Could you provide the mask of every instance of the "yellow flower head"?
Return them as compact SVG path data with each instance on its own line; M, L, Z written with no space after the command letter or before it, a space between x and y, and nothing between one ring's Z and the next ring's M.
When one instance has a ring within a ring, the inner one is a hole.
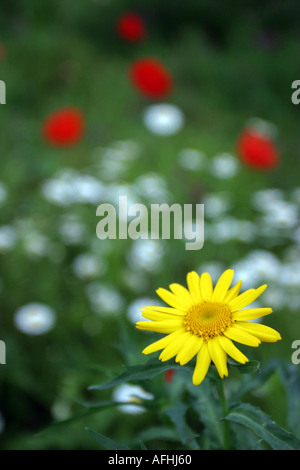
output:
M144 307L142 315L150 321L140 321L135 325L138 329L167 334L165 336L144 349L142 353L147 354L162 350L159 360L166 361L176 356L176 361L181 365L187 364L196 354L196 363L193 375L193 384L198 385L204 379L212 360L215 365L221 378L228 376L227 361L227 354L236 361L242 363L248 362L248 358L234 345L233 341L249 346L257 347L261 342L275 342L281 339L280 333L270 327L249 321L272 313L272 308L256 308L244 309L261 295L268 286L264 285L256 289L250 289L239 295L241 284L240 280L235 286L230 288L234 272L229 268L220 277L214 288L209 273L204 273L200 276L194 271L187 274L187 283L188 289L176 283L169 285L171 292L160 287L156 292L170 307L150 306Z

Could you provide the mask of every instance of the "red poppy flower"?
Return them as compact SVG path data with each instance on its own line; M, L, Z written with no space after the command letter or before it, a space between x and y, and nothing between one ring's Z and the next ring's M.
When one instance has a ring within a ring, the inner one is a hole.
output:
M82 113L76 108L71 107L69 108L65 108L50 114L43 124L43 136L50 144L58 146L68 146L77 143L82 137L84 129L84 119Z
M173 86L173 81L168 71L159 61L149 58L144 59L139 59L132 64L129 73L129 77L134 86L143 94L150 98L155 99L162 98L169 94Z
M174 375L176 371L174 369L170 369L165 372L165 382L167 383L171 383Z
M252 129L246 129L241 135L238 141L237 149L240 157L243 162L248 165L254 168L261 169L271 169L277 166L279 159L279 155L277 150L275 146L270 137Z
M138 42L144 39L147 33L145 24L142 18L137 14L132 12L128 12L123 14L117 21L116 25L116 29L119 36L125 41L133 43Z

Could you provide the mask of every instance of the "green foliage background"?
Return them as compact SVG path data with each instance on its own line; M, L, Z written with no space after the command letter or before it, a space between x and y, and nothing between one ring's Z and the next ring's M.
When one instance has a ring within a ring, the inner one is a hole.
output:
M13 250L0 255L1 293L0 336L7 346L7 364L0 367L0 410L6 422L0 444L2 449L98 449L98 445L83 428L92 428L114 440L131 441L147 429L163 429L166 436L156 443L154 430L150 442L163 448L172 448L172 435L168 434L170 423L153 409L140 416L123 415L114 405L97 410L82 407L82 400L111 400L111 391L88 391L90 385L107 381L120 373L123 365L142 364L145 360L140 350L154 338L137 331L125 315L128 305L137 297L154 297L155 289L173 282L185 283L186 272L211 261L221 261L227 268L253 249L263 248L279 256L293 243L286 235L274 246L262 238L250 245L236 240L217 245L208 239L200 252L184 251L184 243L170 240L160 269L154 273L143 273L146 282L139 292L128 289L126 282L128 267L127 257L132 241L113 241L113 249L96 238L96 205L76 205L68 208L52 206L41 196L41 184L63 168L71 168L94 175L94 149L114 146L117 141L134 141L141 147L141 155L120 179L129 184L142 174L155 171L164 178L175 202L198 204L207 192L231 191L235 196L234 217L254 221L256 214L250 202L255 191L267 188L280 188L289 196L290 189L298 187L300 163L299 108L291 103L291 83L298 78L299 36L298 20L299 2L252 2L157 1L141 2L125 0L29 1L3 0L1 4L0 37L5 53L0 63L0 78L6 82L8 104L0 106L2 163L0 180L7 185L8 196L0 211L1 225L17 226L19 220L29 220L54 243L52 255L33 259L27 256L21 242L17 242ZM278 129L277 145L281 155L281 164L277 169L267 172L252 171L242 165L237 178L226 180L218 179L206 172L186 172L178 164L177 156L183 148L195 148L211 158L221 152L236 153L236 140L246 121L253 116L272 122ZM127 78L127 70L132 60L144 56L156 56L167 66L175 80L175 89L169 100L185 113L186 124L178 134L168 137L155 136L146 129L141 118L142 110L150 103L132 88ZM123 295L123 310L118 316L104 317L93 312L86 296L86 283L74 275L72 264L77 255L90 250L106 259L108 267L104 277L95 280L111 284ZM80 107L86 118L86 135L79 145L68 149L50 148L41 137L41 124L49 112L70 105ZM267 319L267 324L279 330L284 340L273 345L263 344L259 349L244 351L253 359L258 359L263 366L275 358L296 377L300 366L291 365L291 344L298 336L300 326L299 313L285 307L281 310L272 305L275 313ZM264 383L259 383L259 392L246 396L254 405L258 404L282 426L289 429L288 409L300 409L296 390L288 389L275 367ZM45 335L34 337L24 335L15 328L13 319L16 308L33 301L48 304L57 312L56 327ZM132 9L141 13L146 21L149 33L145 41L137 45L124 44L115 34L115 22L120 13ZM84 221L88 234L82 245L64 246L58 234L59 223L67 214L75 214ZM57 400L70 410L70 417L83 413L80 419L51 426L53 419L52 409ZM144 385L159 397L177 396L175 380L173 391L161 376ZM294 248L299 257L299 245Z

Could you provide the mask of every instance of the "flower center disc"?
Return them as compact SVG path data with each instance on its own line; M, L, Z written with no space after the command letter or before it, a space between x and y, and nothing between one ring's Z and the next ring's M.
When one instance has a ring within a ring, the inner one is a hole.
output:
M227 328L233 323L230 309L224 304L216 302L205 302L192 306L185 315L185 328L192 333L201 337L206 341L213 337L222 335Z

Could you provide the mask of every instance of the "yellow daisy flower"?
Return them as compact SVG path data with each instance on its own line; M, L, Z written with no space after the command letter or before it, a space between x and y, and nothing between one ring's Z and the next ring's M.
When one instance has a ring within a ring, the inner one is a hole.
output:
M280 334L275 330L267 326L249 321L272 313L272 308L252 308L244 309L263 293L267 286L266 284L256 289L250 289L239 295L242 281L230 288L234 273L233 269L228 269L222 274L214 288L210 275L204 272L200 277L195 271L187 273L187 283L188 289L176 283L169 285L171 292L163 288L159 288L156 292L170 307L150 306L145 306L142 315L150 321L140 321L135 325L138 329L167 334L165 336L144 349L142 353L147 354L162 350L159 357L160 361L166 361L176 356L176 361L181 365L187 364L196 354L196 363L193 375L193 384L198 385L204 380L212 360L215 365L221 378L228 376L227 361L227 354L240 363L248 363L248 358L234 345L233 341L249 346L257 347L262 342L275 342L281 339Z

